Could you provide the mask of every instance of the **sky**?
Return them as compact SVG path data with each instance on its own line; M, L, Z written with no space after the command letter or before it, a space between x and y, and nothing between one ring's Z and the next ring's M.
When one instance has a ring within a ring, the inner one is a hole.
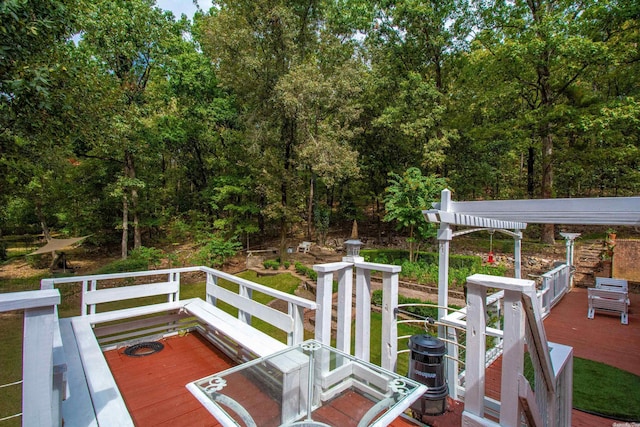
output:
M192 19L194 14L197 9L192 0L156 0L157 6L163 9L172 11L176 18L179 19L182 14L186 14L189 19ZM202 10L207 11L211 8L212 0L197 0L198 4Z

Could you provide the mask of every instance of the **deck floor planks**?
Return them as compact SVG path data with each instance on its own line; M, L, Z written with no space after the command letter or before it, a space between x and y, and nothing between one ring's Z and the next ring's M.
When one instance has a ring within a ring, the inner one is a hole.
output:
M135 421L137 426L168 426L172 427L191 426L213 427L220 425L183 386L187 383L233 366L233 362L198 334L189 334L185 337L165 340L165 350L155 355L138 358L127 357L116 350L104 353ZM619 316L597 313L594 319L587 319L588 302L586 289L575 288L555 307L544 322L548 340L573 347L575 356L606 363L640 376L640 294L630 294L629 325L621 325ZM368 406L355 404L347 399L335 399L334 406L313 413L333 425L346 426L351 425L361 411L365 412ZM595 427L611 425L615 421L573 410L572 427ZM495 398L499 397L501 358L488 369L486 383L487 394ZM397 427L412 425L409 421L398 418L392 425ZM155 367L150 363L151 359L166 353ZM163 395L168 399L162 399L154 390ZM143 364L132 362L135 360L144 360Z
M156 354L140 357L131 357L124 355L122 349L105 352L105 356L119 388L137 426L150 426L169 425L173 427L198 425L205 426L215 426L220 425L185 387L187 383L235 365L234 362L195 332L182 337L175 337L162 340L166 347Z
M136 425L140 427L152 426L183 427L215 427L220 425L185 387L187 383L226 369L234 365L232 361L198 334L194 333L181 337L175 337L162 340L166 347L156 354L134 358L124 355L124 349L106 351L105 356ZM345 427L356 426L360 418L372 406L372 402L354 392L336 398L332 403L314 412L314 417L319 417L331 425ZM247 394L256 398L244 401L248 410L253 411L259 406L260 419L255 419L260 426L269 427L279 425L279 405L274 401L266 402L260 390L248 384L236 384L236 387L244 387ZM391 425L401 427L415 425L409 421L400 418Z

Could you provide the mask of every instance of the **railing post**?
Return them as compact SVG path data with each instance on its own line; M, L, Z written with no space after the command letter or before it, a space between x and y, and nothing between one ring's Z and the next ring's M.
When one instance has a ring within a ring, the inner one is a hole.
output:
M331 345L331 322L332 300L332 289L333 271L324 271L319 267L323 266L314 266L314 269L317 273L316 301L319 306L316 312L316 317L315 336L316 340L326 345Z
M246 324L250 325L252 317L250 313L242 310L238 309L238 313L237 318ZM252 290L249 288L240 284L239 283L238 295L245 298L250 299L252 298Z
M293 331L287 335L287 343L290 347L298 344L304 341L304 307L295 304L290 302L288 305L288 314L292 317L293 321Z
M356 266L356 327L355 350L355 356L360 359L368 362L370 359L370 325L371 303L371 270Z
M521 298L521 291L511 290L504 290L504 324L502 374L501 383L501 397L500 426L513 427L520 426L521 406L518 391L518 384L512 378L519 378L523 373L524 353L525 321ZM509 375L503 375L508 371Z
M353 268L350 266L338 271L338 290L337 313L337 331L336 348L348 354L351 354L351 322L353 299Z
M458 361L459 359L459 346L456 328L452 327L446 327L447 335L447 343L446 371L447 381L449 385L449 395L453 400L458 400L458 387L459 381L458 377L459 365Z
M398 277L400 267L397 271L383 272L383 282L382 321L382 339L381 366L395 373L396 369L398 348L397 319L398 291L399 281Z
M514 277L520 280L521 276L521 253L522 231L516 229L514 232L515 235L514 240Z
M22 418L24 426L45 426L60 425L53 418L53 406L60 403L54 402L53 383L53 340L55 317L55 306L48 306L29 309L24 312L23 372L22 402L23 412Z
M486 318L486 288L480 284L467 281L467 313L466 352L465 411L479 417L484 417L485 377L485 355L486 345L485 340Z
M23 376L22 395L22 426L59 426L62 422L58 416L60 402L56 400L60 395L54 391L54 362L53 357L55 328L57 320L56 307L60 302L60 294L58 290L52 289L20 292L8 294L0 294L0 312L19 310L24 310L23 348L22 359Z
M218 284L218 277L210 272L206 272L206 302L212 305L216 305L217 301L215 290Z

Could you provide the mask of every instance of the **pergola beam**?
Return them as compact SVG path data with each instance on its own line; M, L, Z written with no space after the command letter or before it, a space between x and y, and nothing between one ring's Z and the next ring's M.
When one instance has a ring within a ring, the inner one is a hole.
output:
M640 225L640 197L603 197L599 198L575 198L547 199L513 200L471 201L456 202L450 201L447 211L451 213L474 216L506 221L517 221L529 223L575 225L623 225L636 226ZM440 209L441 202L434 204L435 210Z
M440 223L440 222L452 225L496 229L516 229L520 230L524 229L528 226L525 222L509 221L491 218L488 218L433 209L423 211L423 215L428 222Z

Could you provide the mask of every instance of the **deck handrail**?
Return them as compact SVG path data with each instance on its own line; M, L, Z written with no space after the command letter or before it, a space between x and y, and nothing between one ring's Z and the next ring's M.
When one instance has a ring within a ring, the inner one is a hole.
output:
M571 280L572 270L572 266L565 264L561 264L540 276L542 279L541 289L538 291L541 314L545 317L549 314L552 307L559 302L563 295L569 291Z
M54 379L54 366L61 362L54 359L54 345L56 332L57 318L56 308L60 301L60 294L58 290L49 289L0 294L0 313L17 310L24 310L23 348L22 413L22 425L47 427L61 424L59 392L62 385Z
M337 316L337 333L336 348L351 355L351 320L353 292L353 269L355 268L356 283L355 298L356 317L355 322L356 333L355 340L355 356L368 362L370 358L370 343L369 338L371 326L371 273L374 271L382 273L383 300L382 305L382 322L381 339L382 343L381 366L392 371L396 370L398 344L396 328L400 266L358 261L353 262L338 262L316 265L312 268L317 272L317 300L319 305L316 315L316 339L324 344L330 345L331 333L332 294L334 275L337 275L338 289Z
M92 296L100 292L98 282L110 281L121 279L132 279L156 276L167 276L163 284L172 285L166 287L174 290L169 296L169 301L179 300L179 292L174 289L179 288L181 273L196 272L204 272L206 282L206 301L215 305L218 299L229 303L238 308L238 318L249 325L254 315L284 331L287 335L287 345L294 345L304 341L304 318L303 314L305 309L315 310L317 306L316 302L280 291L206 266L195 266L167 269L58 278L41 279L41 289L53 289L55 285L74 283L82 283L83 301L83 315L90 314L95 314L95 306L107 300L111 301L123 299L128 299L154 294L153 284L122 287L122 292L108 291L114 294L101 298ZM288 304L288 312L284 313L252 300L251 296L253 291L259 292L284 301ZM238 285L239 289L237 295L217 285L220 278ZM162 295L170 291L157 290ZM91 299L84 300L91 294Z
M504 321L503 354L501 382L500 426L519 426L523 415L530 420L540 420L542 426L569 426L571 421L571 381L567 379L567 369L572 366L572 349L555 344L558 349L555 361L550 355L534 281L475 274L467 278L467 341L465 407L462 421L476 425L495 425L493 421L477 422L485 417L485 357L486 293L489 288L504 290ZM525 341L534 366L535 376L535 392L523 380Z

